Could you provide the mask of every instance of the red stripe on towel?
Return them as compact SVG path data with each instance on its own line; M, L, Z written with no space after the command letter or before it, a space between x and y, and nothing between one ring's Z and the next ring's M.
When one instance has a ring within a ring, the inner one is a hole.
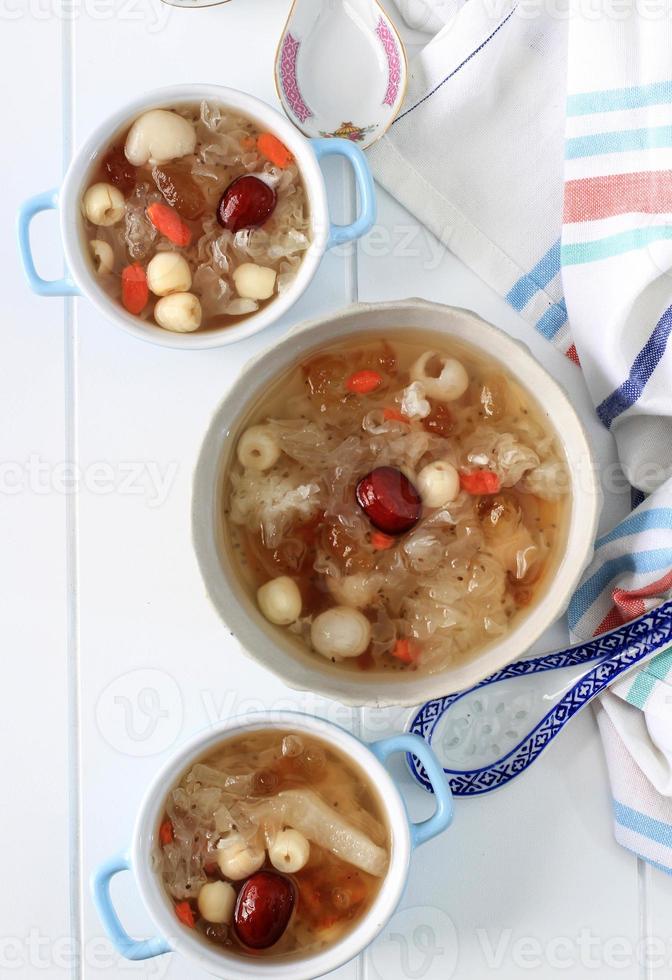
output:
M597 636L609 630L617 628L623 624L619 610L616 606L612 606L609 612L600 623L595 630L593 635Z
M621 611L622 623L641 615L657 603L653 602L647 603L646 600L651 598L656 599L672 587L672 570L660 579L638 590L615 589L613 593L614 602Z
M672 171L653 171L608 175L567 181L564 186L564 223L589 221L631 212L640 212L652 214L672 211Z
M657 599L672 588L672 570L660 579L636 590L626 590L619 588L614 589L612 593L614 604L608 613L596 629L593 635L597 636L603 632L617 627L643 614L655 606L657 602L646 602L647 599Z

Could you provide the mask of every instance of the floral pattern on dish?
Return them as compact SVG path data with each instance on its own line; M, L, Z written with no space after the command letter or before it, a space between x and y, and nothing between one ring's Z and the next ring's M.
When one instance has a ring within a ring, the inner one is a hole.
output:
M349 121L343 121L337 129L331 132L324 131L320 130L320 136L328 138L340 138L347 139L353 142L360 142L364 140L366 136L377 128L377 125L362 126L358 126Z

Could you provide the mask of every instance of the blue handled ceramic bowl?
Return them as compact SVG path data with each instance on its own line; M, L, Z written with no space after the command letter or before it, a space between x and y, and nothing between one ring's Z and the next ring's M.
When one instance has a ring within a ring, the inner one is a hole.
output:
M130 102L98 127L79 150L69 168L62 186L39 194L26 201L20 210L18 220L19 247L25 272L32 290L43 296L85 295L113 323L142 339L168 347L200 349L226 345L255 334L283 315L308 287L326 250L362 236L373 226L376 213L374 185L368 165L362 151L347 139L305 139L286 118L258 99L236 90L215 85L189 84L156 90ZM192 333L173 333L128 313L104 291L97 280L87 250L81 218L81 199L100 154L106 150L113 138L143 112L151 108L171 107L210 99L252 119L262 128L275 134L293 153L304 182L309 203L312 239L292 284L270 303L251 315L231 325ZM29 233L32 217L44 210L58 210L67 271L61 280L47 281L38 274L32 254ZM324 177L319 165L322 158L333 155L345 157L353 168L360 204L360 213L352 224L342 226L331 223Z
M163 767L148 790L142 803L130 848L102 864L91 878L94 902L106 932L117 950L128 960L141 960L176 951L196 966L226 980L309 980L334 970L361 952L377 936L396 909L407 881L412 850L446 830L452 819L452 799L447 780L430 746L420 737L403 733L366 745L342 728L318 718L292 712L256 713L232 720L202 733L189 742ZM280 959L253 957L247 959L204 942L194 930L181 926L152 862L159 849L158 831L168 793L190 765L228 738L241 733L271 728L307 732L333 745L369 775L386 810L391 842L389 867L377 897L357 926L332 946L313 955ZM416 753L429 776L436 799L436 810L431 817L420 823L411 822L398 788L384 764L393 753ZM115 875L131 869L141 895L157 931L156 937L140 941L131 938L125 931L110 895L110 884Z

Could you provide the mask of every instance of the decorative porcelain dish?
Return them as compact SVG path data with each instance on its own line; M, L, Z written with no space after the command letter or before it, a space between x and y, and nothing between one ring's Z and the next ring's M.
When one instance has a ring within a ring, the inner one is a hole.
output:
M307 137L343 137L365 148L381 137L393 122L403 102L407 80L407 62L403 44L394 25L377 0L330 0L324 3L313 0L295 0L276 52L275 78L278 95L289 118Z

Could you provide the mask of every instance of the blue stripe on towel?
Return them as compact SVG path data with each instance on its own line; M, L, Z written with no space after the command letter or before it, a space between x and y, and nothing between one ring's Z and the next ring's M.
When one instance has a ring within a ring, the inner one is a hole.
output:
M552 339L567 320L567 312L564 300L562 300L547 309L536 324L536 329L548 339Z
M672 241L672 225L655 225L643 228L630 229L596 240L566 244L561 247L561 257L563 266L599 261L637 249L642 249L660 241Z
M535 294L546 287L560 271L560 243L558 239L529 272L520 278L513 286L506 297L507 302L520 312Z
M565 154L566 159L575 159L620 152L649 150L651 149L668 148L672 146L672 125L593 134L566 139Z
M672 305L663 314L649 338L637 356L630 371L628 379L622 384L597 407L597 413L604 425L609 428L617 417L632 407L642 394L643 390L665 353L672 326Z
M660 653L651 660L645 664L643 670L657 680L669 683L668 679L672 670L672 648Z
M652 860L645 855L637 855L640 857L648 864L652 867L665 873L672 876L672 867L669 867Z
M657 680L648 673L645 668L637 673L635 678L625 697L626 701L641 710L643 710L649 697L657 685Z
M394 121L393 125L398 123L402 119L421 105L440 89L443 85L453 77L485 47L495 36L514 14L517 4L515 4L509 13L483 42L473 51L452 71L428 93L416 103L398 116Z
M574 629L587 610L598 598L609 584L618 576L626 572L644 573L670 567L672 563L672 549L664 548L625 554L617 557L606 562L576 590L570 604L568 618L570 629Z
M609 543L630 535L653 529L663 529L672 530L672 508L653 508L630 516L624 520L613 530L596 540L594 548L598 549Z
M639 488L632 486L631 489L631 509L634 510L642 504L647 498L647 494Z
M672 848L672 826L629 807L616 800L613 801L614 814L616 821L623 826L635 832L667 847Z
M570 95L567 100L567 115L572 116L611 111L632 109L650 105L667 103L672 102L672 80L665 80L659 82L630 87L581 93Z

